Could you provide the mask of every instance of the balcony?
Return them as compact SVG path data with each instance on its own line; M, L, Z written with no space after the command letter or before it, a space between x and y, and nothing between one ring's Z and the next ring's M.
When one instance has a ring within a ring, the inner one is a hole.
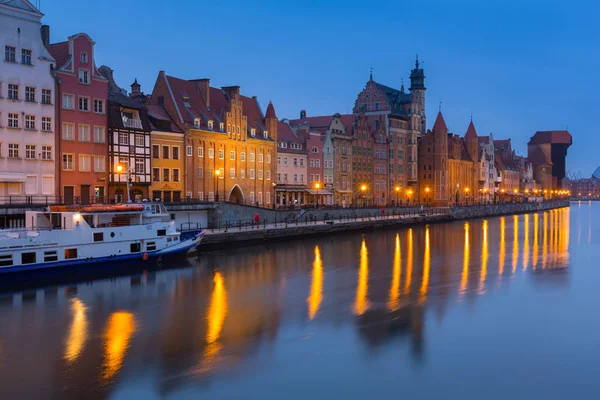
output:
M123 126L126 128L139 129L143 129L142 124L140 119L133 118L129 118L124 116L123 118L122 116Z

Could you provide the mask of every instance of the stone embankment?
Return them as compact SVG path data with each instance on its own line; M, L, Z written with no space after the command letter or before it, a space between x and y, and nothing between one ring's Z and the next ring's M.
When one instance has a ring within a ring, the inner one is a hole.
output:
M476 218L492 217L501 215L525 213L542 211L569 206L569 200L562 200L537 203L495 204L444 208L426 209L422 212L415 208L384 211L384 214L378 214L372 209L314 210L305 212L300 219L294 220L298 213L294 212L289 215L269 215L271 223L266 223L264 219L260 220L258 226L232 222L216 228L209 229L203 240L199 250L206 251L231 247L233 245L248 245L292 238L365 230L381 229L402 226L444 222Z

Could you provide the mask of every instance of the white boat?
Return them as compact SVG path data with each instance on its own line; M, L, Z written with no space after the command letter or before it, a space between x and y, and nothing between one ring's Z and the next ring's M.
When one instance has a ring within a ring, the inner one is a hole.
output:
M100 263L108 264L118 261L146 261L167 255L188 253L194 251L203 237L205 229L178 231L167 210L162 203L97 205L87 206L50 206L47 211L26 211L26 227L21 229L0 230L0 274L5 273L50 268L68 267Z

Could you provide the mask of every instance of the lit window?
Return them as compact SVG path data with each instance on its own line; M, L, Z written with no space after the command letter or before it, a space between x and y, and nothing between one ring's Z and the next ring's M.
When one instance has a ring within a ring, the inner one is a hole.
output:
M203 147L198 147L198 152L197 150L198 156L198 157L202 158L204 154ZM210 155L210 150L209 153ZM212 158L214 157L209 157Z
M223 149L219 149L218 154L218 158L222 160L223 158L224 160L224 151Z
M201 123L201 122L200 118L195 118L194 121L194 126L196 129L200 129Z
M213 122L214 121L210 120L208 122L208 128L209 130L213 130Z

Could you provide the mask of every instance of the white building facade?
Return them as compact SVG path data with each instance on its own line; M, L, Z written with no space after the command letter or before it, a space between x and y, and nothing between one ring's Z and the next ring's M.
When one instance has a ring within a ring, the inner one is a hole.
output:
M31 201L29 202L43 202L47 196L51 202L55 193L55 93L54 80L51 72L55 62L44 45L41 33L41 19L43 15L26 0L0 1L0 43L3 59L0 65L0 203Z

